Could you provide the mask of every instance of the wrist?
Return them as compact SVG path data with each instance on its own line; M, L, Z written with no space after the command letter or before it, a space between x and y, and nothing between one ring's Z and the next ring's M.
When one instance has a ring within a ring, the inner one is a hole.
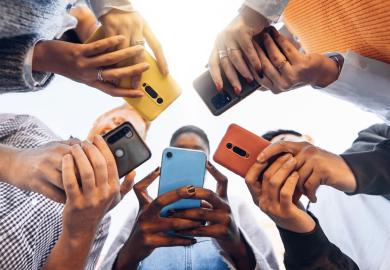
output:
M120 270L124 269L128 270L137 269L140 262L150 254L152 252L147 252L145 247L139 247L139 245L134 245L133 241L131 241L131 236L130 238L125 244L119 252L113 268L115 270Z
M16 159L17 155L20 150L18 149L5 146L1 146L0 149L1 162L0 163L0 181L3 181L9 184L11 184L15 185L15 180L13 176L13 172L19 170Z
M256 264L256 259L251 249L240 232L238 232L239 234L238 238L236 241L232 241L226 242L218 241L219 246L228 254L234 263L238 270L239 269L254 269Z
M314 219L306 212L301 210L299 210L299 214L295 217L289 219L285 219L281 222L275 222L277 226L281 228L292 232L299 233L307 233L311 232L315 229L316 225L316 223Z
M93 241L95 237L96 231L97 230L91 230L85 233L76 233L78 234L73 233L65 227L64 227L62 232L61 237L66 240L68 247L72 249L79 249L90 245Z
M334 60L328 57L324 56L322 56L323 61L320 61L316 74L314 82L312 82L312 85L318 87L322 88L326 87L338 79L340 71L341 70L338 63Z
M49 45L51 41L42 40L44 41L40 41L35 45L33 53L32 65L32 69L33 71L44 72L52 72L50 69L50 63L56 62L52 60L55 58L51 58L49 52L50 52L49 47Z
M242 18L246 25L254 29L255 34L259 34L263 29L269 25L269 22L267 18L253 9L245 5L244 5L239 9L239 14Z

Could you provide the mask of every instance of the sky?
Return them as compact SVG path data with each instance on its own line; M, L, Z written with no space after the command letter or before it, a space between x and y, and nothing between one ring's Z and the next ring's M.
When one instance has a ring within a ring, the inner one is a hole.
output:
M209 136L213 153L229 124L235 123L259 135L271 129L293 129L312 136L318 146L336 153L340 153L351 145L358 132L372 124L382 122L375 116L361 110L353 105L322 93L318 90L307 87L278 95L266 92L256 92L223 115L216 117L211 114L192 87L193 80L203 72L216 36L235 15L241 4L241 0L200 0L194 1L172 0L167 1L149 0L140 1L135 0L134 5L147 20L163 46L172 75L182 87L183 94L177 101L153 122L146 141L153 153L152 159L140 167L137 171L138 180L159 165L163 149L168 146L171 134L182 125L192 124L203 128ZM71 136L85 138L95 118L103 112L123 103L122 98L113 98L91 88L77 83L58 75L46 90L32 93L0 95L0 113L32 114L42 120L56 133L65 139ZM251 199L246 189L244 180L230 173L226 170L221 169L229 178L229 194L237 196L251 204ZM127 198L118 209L113 212L113 224L109 242L118 230L128 214L126 205L131 199ZM276 233L271 228L270 235L273 242L280 247ZM267 220L259 211L258 219ZM213 188L212 181L207 186ZM155 193L156 185L151 190Z

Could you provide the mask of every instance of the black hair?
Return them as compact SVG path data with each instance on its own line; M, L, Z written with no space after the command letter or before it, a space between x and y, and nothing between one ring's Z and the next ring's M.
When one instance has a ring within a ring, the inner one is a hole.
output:
M177 140L180 135L187 133L193 133L200 137L207 147L208 151L210 151L210 145L208 137L204 130L203 130L196 126L190 125L186 125L188 126L184 126L175 131L171 138L170 142L170 146L173 146Z
M288 130L281 129L277 130L269 131L262 135L263 138L269 141L270 141L274 138L280 135L285 134L289 134L301 137L302 135L302 134L298 132L293 130Z

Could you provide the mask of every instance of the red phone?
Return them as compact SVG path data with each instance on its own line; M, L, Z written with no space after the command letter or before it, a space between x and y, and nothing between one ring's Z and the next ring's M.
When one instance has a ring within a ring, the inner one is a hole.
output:
M261 151L265 149L270 143L270 142L243 128L235 124L231 124L228 128L217 149L213 157L214 161L242 177L246 175L251 166L255 163L257 158Z

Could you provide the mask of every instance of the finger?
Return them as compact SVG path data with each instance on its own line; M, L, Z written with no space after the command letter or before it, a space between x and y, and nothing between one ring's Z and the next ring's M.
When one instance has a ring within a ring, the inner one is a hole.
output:
M75 173L75 166L74 161L72 155L68 154L63 157L62 162L62 175L64 188L66 195L67 200L75 200L81 194Z
M120 186L120 190L121 198L122 198L129 192L130 192L133 187L134 183L135 175L136 177L136 173L137 172L133 171L126 175L123 181Z
M304 187L304 186L306 182L312 174L313 172L313 168L309 162L305 162L298 170L299 177L298 184L298 190L302 193L306 195L306 193Z
M95 177L96 185L98 187L106 187L107 184L108 186L108 176L107 163L104 157L100 151L93 145L87 142L82 142L81 146L90 162L91 166L92 165Z
M281 189L280 194L280 204L282 208L287 209L290 207L293 202L293 197L295 193L296 188L298 181L299 176L297 172L293 172L287 179Z
M199 227L191 230L186 230L181 232L181 234L191 236L204 237L208 237L216 239L223 239L226 234L227 229L226 226L219 224L213 224L215 225L211 225Z
M95 135L93 139L93 143L97 148L103 156L106 161L107 167L108 177L108 181L109 185L116 184L119 179L118 171L115 159L110 149L107 144L104 140L100 135Z
M196 190L194 186L190 186L184 187L171 191L165 193L161 195L156 199L151 202L150 206L149 206L152 212L156 213L156 214L161 212L162 208L168 205L181 199L193 198L195 194Z
M140 27L135 28L132 34L131 40L131 44L136 44L140 42L140 41L144 41L143 32L143 27L140 26ZM140 84L141 78L142 73L138 73L140 74L136 74L132 75L131 82L131 87L135 89L139 89L140 88ZM133 64L137 64L145 62L145 53L141 53L143 54L139 54L133 57Z
M296 164L296 160L291 156L284 163L268 182L263 181L263 189L264 193L268 193L268 197L271 203L275 204L279 204L280 202L280 191L283 185L287 179L295 169Z
M226 40L225 38L225 44L228 51L228 54L230 61L238 72L248 81L248 83L253 81L253 77L247 64L245 61L241 50L236 42L227 38Z
M71 136L72 137L65 141L60 141L60 143L65 144L69 146L71 146L75 144L81 144L81 140L77 138L74 138ZM70 149L69 147L65 147L64 150L65 151L69 153L70 153Z
M262 65L252 41L253 36L252 38L249 34L246 38L240 38L239 37L238 42L242 50L245 54L251 66L252 65L258 73L259 72L261 71Z
M64 204L66 201L67 196L64 190L50 183L46 183L45 185L40 185L37 190L33 190L36 192L42 194L46 197L56 202ZM63 179L61 176L61 181L62 183Z
M219 171L212 163L208 161L206 165L206 167L209 172L214 178L217 182L217 193L221 198L226 199L228 199L227 198L228 178Z
M148 204L152 202L153 199L148 195L147 189L152 183L160 174L160 167L158 167L152 172L147 176L134 185L133 189L137 197L141 207Z
M210 74L214 82L216 88L219 93L223 88L223 81L222 79L220 65L218 52L217 48L214 48L209 58L209 61L208 66Z
M300 61L301 55L297 48L283 35L278 32L274 27L270 27L272 35L273 38L276 42L278 46L282 51L284 55L287 59L292 65Z
M172 212L170 212L170 217L179 218L186 220L203 221L207 221L213 223L226 224L226 225L230 222L230 218L226 213L219 210L197 208L195 209L179 210Z
M229 59L228 57L224 57L220 59L220 64L224 73L226 76L226 77L232 86L235 93L236 95L240 94L241 90L242 90L240 82L236 71L233 65Z
M112 68L102 70L102 77L107 81L119 81L122 79L135 76L140 75L150 67L151 66L147 63L138 63L131 66ZM137 87L132 87L133 89L137 89Z
M144 47L140 45L130 47L105 54L99 55L88 60L88 65L92 67L100 67L111 66L119 63L130 58L144 53Z
M271 90L275 93L279 93L280 92L275 92L275 86L274 86L272 81L267 76L269 69L271 72L275 72L273 67L262 48L256 43L254 43L254 45L256 49L262 64L262 69L258 74L258 75L260 79L259 84L260 82L261 86L265 87L270 90ZM264 68L266 69L267 73L265 73Z
M201 208L212 209L213 208L211 204L206 201L202 200L201 201Z
M182 246L188 246L192 245L196 243L196 239L191 239L180 237L175 237L163 235L154 235L152 240L149 240L154 242L150 243L145 243L151 246L156 248L159 247L163 247Z
M80 145L73 145L71 148L71 152L73 156L76 165L81 179L82 192L87 196L91 194L95 188L96 187L94 171L86 155L82 149Z
M267 167L269 163L262 163L256 162L255 164L251 166L247 173L245 177L245 181L248 188L251 194L253 200L256 205L258 205L259 199L259 197L261 193L261 183L259 180L260 176Z
M121 44L125 39L125 37L121 35L116 35L118 36L114 36L96 41L91 43L82 45L83 47L84 45L84 55L88 57L95 56L103 53L107 51L115 50L117 46Z
M140 90L133 89L119 88L112 84L98 81L96 81L92 83L91 82L90 86L100 90L105 93L110 95L114 97L135 98L139 98L144 96L143 92Z
M282 153L290 153L294 156L298 154L299 152L305 145L304 143L291 142L285 141L281 141L274 143L265 148L259 155L257 159L259 163L263 163L273 157Z
M215 193L210 190L202 188L197 188L195 189L195 193L192 197L192 198L197 199L204 200L211 204L213 208L213 209L230 210L230 209L227 203Z
M316 203L317 201L316 192L321 183L321 174L320 174L316 171L314 171L307 180L308 181L305 181L303 188L305 192L304 194L305 194L312 203Z
M168 66L167 61L163 52L162 46L150 28L148 24L145 23L144 28L144 36L156 59L159 68L162 74L165 76L169 74L169 70Z
M196 221L187 219L175 218L174 217L166 218L160 217L159 222L155 223L150 227L150 231L153 233L165 232L172 231L178 231L196 228L202 225L200 221Z

